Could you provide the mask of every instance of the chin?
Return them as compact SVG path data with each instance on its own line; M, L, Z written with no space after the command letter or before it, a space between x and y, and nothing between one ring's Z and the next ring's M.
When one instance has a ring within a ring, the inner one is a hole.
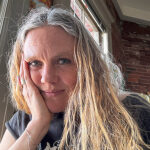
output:
M48 108L51 113L55 113L64 112L66 108L68 103L68 99L65 97L57 98L53 97L55 98L47 97L43 97L45 98L45 102Z
M47 105L48 108L51 113L57 113L64 112L65 111L65 107L53 106Z
M48 110L52 113L57 113L64 112L66 110L64 109L65 110L57 109L50 109Z

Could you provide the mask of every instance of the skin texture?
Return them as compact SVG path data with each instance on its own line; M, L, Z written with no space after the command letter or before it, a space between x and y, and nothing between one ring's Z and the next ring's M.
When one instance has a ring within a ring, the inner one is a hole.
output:
M25 41L23 49L24 55L24 60L27 62L31 78L35 86L37 87L41 94L50 112L55 113L64 111L67 105L69 95L74 88L76 83L76 66L74 62L74 57L73 59L75 41L74 37L70 35L62 29L63 28L50 26L48 27L42 27L31 30L27 35Z

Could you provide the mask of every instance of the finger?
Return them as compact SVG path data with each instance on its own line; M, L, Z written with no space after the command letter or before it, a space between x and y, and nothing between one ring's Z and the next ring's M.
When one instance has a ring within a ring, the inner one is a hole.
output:
M21 82L20 76L18 74L17 79L17 85L21 86L22 85Z
M22 89L23 87L23 82L22 82L24 78L23 75L23 63L22 62L23 58L21 58L20 69L19 75L17 77L17 85L19 85Z
M23 63L24 77L24 78L26 82L26 84L30 86L30 83L32 86L33 82L32 84L30 74L28 64L24 59Z
M22 79L23 75L23 55L22 57L20 67L20 71L19 75Z
M23 87L23 91L22 91L24 98L26 101L28 106L30 107L30 102L31 104L30 100L27 90L27 86L25 84Z
M38 93L38 90L34 84L31 78L29 69L28 64L24 59L23 63L23 67L24 77L26 84L27 87L30 93L32 94L31 91L34 92Z
M21 69L21 73L20 71L21 75L21 79L22 89L22 93L29 107L30 105L30 103L29 92L33 92L31 91L28 90L27 80L27 76L25 79L26 73L26 69L24 65L24 58L22 55Z

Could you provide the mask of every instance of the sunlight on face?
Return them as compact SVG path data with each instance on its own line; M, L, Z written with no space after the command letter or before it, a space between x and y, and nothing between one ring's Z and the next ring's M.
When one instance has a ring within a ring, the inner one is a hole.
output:
M65 30L60 27L48 26L44 26L46 27L42 27L34 29L30 31L29 32L26 37L23 49L24 53L24 57L27 62L28 62L31 78L34 83L38 88L45 101L46 104L49 110L54 113L56 112L60 112L64 111L67 105L68 101L68 96L70 92L74 89L76 82L77 74L76 69L76 65L74 61L74 56L73 58L74 52L75 40L73 36L69 35Z

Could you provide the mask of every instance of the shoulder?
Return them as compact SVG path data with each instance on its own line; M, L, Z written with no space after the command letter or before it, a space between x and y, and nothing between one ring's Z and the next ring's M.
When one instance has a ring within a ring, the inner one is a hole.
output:
M31 116L27 114L23 111L17 111L12 117L10 120L5 123L6 128L8 129L13 136L17 139L22 134L30 120L31 120Z
M149 117L150 119L150 103L148 102L143 98L137 94L131 94L127 96L122 100L122 102L124 106L130 114L138 119L141 119L138 117L142 116L143 119L145 119Z
M137 94L130 94L126 96L122 101L122 103L123 103L125 107L131 109L129 108L133 109L135 109L133 108L139 109L137 108L149 111L150 107L150 103L139 95Z
M132 117L134 119L138 126L140 131L143 138L146 143L150 144L150 103L137 94L130 94L132 95L128 95L123 101L122 99L122 102L124 106L128 112Z

